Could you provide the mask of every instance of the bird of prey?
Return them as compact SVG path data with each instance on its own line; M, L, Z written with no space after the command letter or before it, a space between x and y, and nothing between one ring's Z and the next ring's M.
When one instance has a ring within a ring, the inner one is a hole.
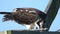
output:
M37 9L33 8L17 8L13 9L13 12L0 12L0 14L5 14L4 19L3 17L3 21L13 20L19 24L25 25L29 25L27 27L27 29L34 29L35 24L36 25L38 29L43 28L43 23L45 22L44 18L45 20L46 14L45 13Z

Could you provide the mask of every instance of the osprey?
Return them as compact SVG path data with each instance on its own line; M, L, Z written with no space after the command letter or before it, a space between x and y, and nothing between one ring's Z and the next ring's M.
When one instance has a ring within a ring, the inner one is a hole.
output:
M6 14L3 19L3 21L13 20L19 24L26 25L30 25L26 28L29 29L34 29L34 26L38 26L36 27L39 28L39 29L43 27L43 23L45 22L44 18L45 20L46 14L45 13L37 9L33 8L17 8L12 10L14 11L12 12L0 12L0 14Z

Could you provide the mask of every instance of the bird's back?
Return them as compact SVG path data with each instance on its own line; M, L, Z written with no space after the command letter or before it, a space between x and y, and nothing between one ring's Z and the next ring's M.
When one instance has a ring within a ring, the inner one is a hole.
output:
M35 22L38 18L37 10L36 12L34 9L28 8L17 8L17 9L14 15L13 16L15 21L21 24L30 24Z

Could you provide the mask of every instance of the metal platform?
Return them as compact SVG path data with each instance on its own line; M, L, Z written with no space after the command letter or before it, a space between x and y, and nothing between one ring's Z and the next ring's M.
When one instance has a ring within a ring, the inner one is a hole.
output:
M53 32L51 31L47 32L49 31L44 31L40 32L39 30L9 30L11 31L0 32L0 34L60 34L60 32Z
M30 31L24 30L26 31L11 31L11 34L60 34L60 32L52 32L44 31L40 32L39 30L34 31ZM8 32L9 32L9 31L8 30Z

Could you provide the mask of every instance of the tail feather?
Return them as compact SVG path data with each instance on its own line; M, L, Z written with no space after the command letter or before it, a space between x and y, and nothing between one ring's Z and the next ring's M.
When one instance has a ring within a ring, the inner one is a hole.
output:
M11 12L0 12L0 14L11 14Z

